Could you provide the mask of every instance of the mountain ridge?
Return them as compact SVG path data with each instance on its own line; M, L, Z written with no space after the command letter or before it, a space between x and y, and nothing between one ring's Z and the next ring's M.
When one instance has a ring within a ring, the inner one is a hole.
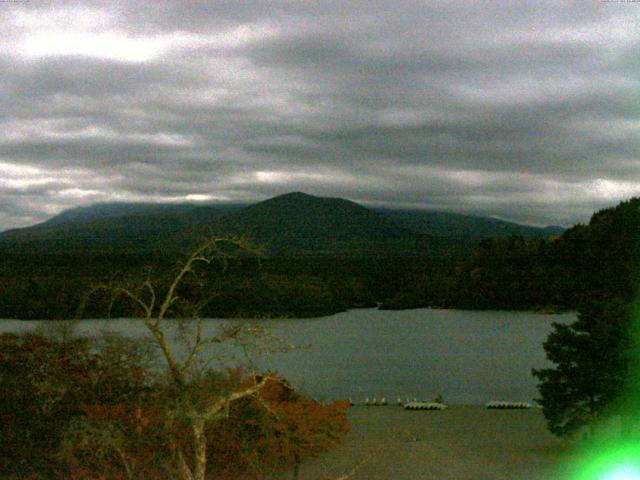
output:
M37 225L0 232L0 247L32 252L57 250L78 251L90 250L125 251L172 250L172 242L181 247L188 245L187 237L196 237L205 233L245 235L257 243L268 244L272 252L283 254L346 254L354 252L373 254L426 251L433 247L433 238L444 244L436 250L441 251L457 237L478 238L506 235L521 235L532 238L545 238L562 233L556 227L538 228L482 217L424 210L397 210L366 207L350 200L338 197L320 197L301 192L291 192L251 204L215 203L211 204L103 203L69 209Z

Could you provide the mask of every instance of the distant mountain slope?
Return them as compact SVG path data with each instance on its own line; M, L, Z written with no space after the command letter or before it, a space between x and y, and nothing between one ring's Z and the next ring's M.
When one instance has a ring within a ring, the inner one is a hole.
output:
M379 212L403 227L418 233L449 237L480 237L511 236L518 235L530 238L546 238L560 235L566 230L558 226L552 226L541 228L528 226L506 221L490 218L446 212L418 210L375 209Z
M53 253L94 252L114 253L122 251L131 253L147 251L151 246L159 240L182 230L186 227L179 219L173 218L121 216L117 217L95 218L89 220L49 225L42 225L9 231L0 235L0 248L11 249L16 252L32 254L39 253L49 254Z
M298 192L294 192L276 197L250 206L219 218L218 227L222 232L240 234L245 234L257 242L267 244L272 251L296 253L326 251L338 251L343 247L357 248L365 243L384 243L410 239L415 236L413 232L398 225L384 216L351 201L339 198L322 198Z
M296 192L272 198L252 205L220 204L200 206L185 204L110 203L70 209L38 225L0 233L0 249L6 252L36 254L87 252L113 254L126 253L163 252L169 255L190 245L196 237L208 233L245 235L257 243L267 245L270 252L279 254L384 255L463 253L473 247L480 238L505 235L522 235L528 237L546 237L563 232L558 226L541 229L493 219L448 213L413 210L369 209L351 201L339 198L324 198Z
M155 216L166 217L178 216L186 213L196 208L193 204L168 204L146 203L100 203L87 206L76 207L66 210L37 226L51 226L81 222L89 222L99 218L128 217Z
M143 253L156 250L163 250L167 253L181 249L190 243L188 236L197 236L203 226L212 224L222 215L240 207L233 205L197 206L188 204L99 204L67 210L43 223L30 227L10 230L0 233L0 249L27 254L76 253Z

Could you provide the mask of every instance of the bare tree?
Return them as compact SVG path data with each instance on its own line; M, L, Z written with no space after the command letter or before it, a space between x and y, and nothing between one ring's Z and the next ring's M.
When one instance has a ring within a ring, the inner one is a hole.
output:
M243 238L216 237L209 240L192 253L171 280L162 294L149 278L137 287L111 286L99 286L98 289L109 289L113 293L112 303L117 298L123 296L138 306L142 312L144 324L162 353L166 366L176 414L188 427L188 438L174 438L170 445L172 452L172 469L175 475L182 480L205 480L207 465L207 441L206 430L208 425L227 416L230 404L246 397L255 396L271 382L281 381L273 374L259 377L254 374L252 383L225 394L211 392L207 395L194 395L190 389L191 375L194 371L206 346L243 338L243 334L254 333L239 326L228 326L214 336L206 337L203 332L203 321L198 312L198 305L191 309L191 314L187 320L192 328L189 333L187 353L178 355L168 337L167 319L179 298L178 289L188 275L196 275L196 266L218 260L224 263L229 254L224 248L231 248L250 254L260 254L260 250L249 245Z

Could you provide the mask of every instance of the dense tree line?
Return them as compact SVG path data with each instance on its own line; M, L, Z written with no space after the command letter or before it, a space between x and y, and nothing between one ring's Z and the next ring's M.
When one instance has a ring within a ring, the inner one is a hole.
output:
M294 317L326 315L351 308L369 307L393 297L409 285L416 285L418 280L437 267L437 260L421 257L340 258L336 257L264 257L259 260L247 258L229 258L223 275L218 270L204 271L197 285L191 281L182 286L182 295L204 303L202 314L208 317L261 317L265 316ZM94 286L128 281L152 274L157 278L168 278L176 263L175 257L161 256L150 257L131 254L127 256L92 255L28 256L6 255L0 269L0 318L57 319L73 318ZM85 318L128 317L137 314L128 304L109 305L109 298L95 294L82 313Z
M615 299L632 300L636 288L638 275L638 250L640 243L639 199L631 199L615 207L596 212L587 225L576 225L557 238L526 240L522 237L499 237L482 240L472 254L455 264L433 270L408 288L401 290L385 304L389 308L399 308L433 306L449 308L484 309L505 309L574 310L598 301L609 301Z

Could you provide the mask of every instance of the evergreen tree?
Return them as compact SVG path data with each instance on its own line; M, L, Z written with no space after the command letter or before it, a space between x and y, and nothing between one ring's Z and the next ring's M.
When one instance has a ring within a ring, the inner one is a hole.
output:
M555 364L554 368L533 370L533 375L540 379L539 390L541 397L540 401L550 431L556 435L563 436L593 425L596 420L608 411L621 396L626 385L631 361L631 340L628 334L631 315L631 306L619 299L611 302L599 302L583 308L575 322L568 324L553 323L554 329L545 342L544 346L548 359Z

